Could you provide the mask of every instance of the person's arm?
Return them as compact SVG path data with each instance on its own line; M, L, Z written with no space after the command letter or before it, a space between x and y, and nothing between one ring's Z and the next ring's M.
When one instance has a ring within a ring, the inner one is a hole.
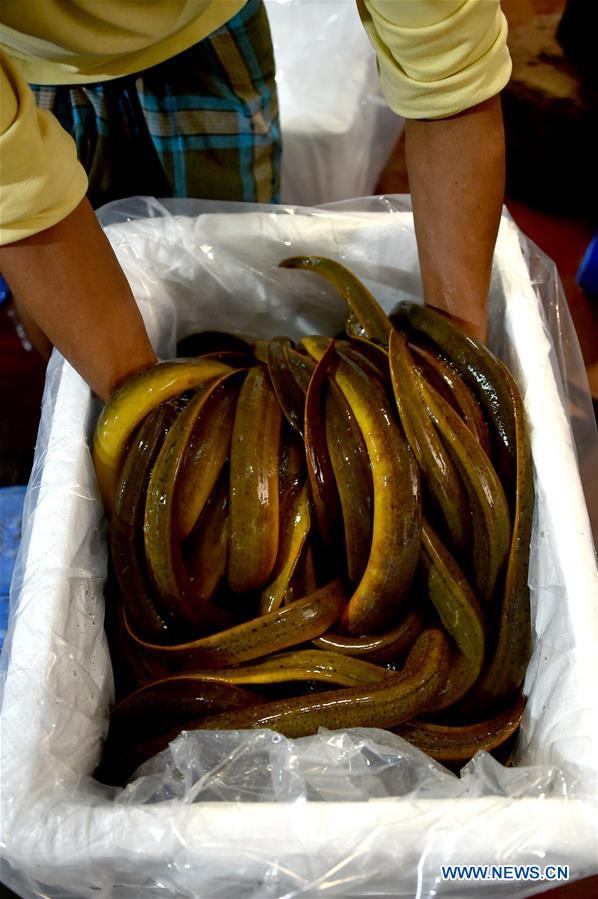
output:
M130 374L157 361L129 286L86 198L87 176L77 159L75 143L48 111L37 109L31 91L12 62L0 51L0 271L11 288L26 327L35 343L55 344L104 401L116 384Z
M101 398L106 401L116 385L131 373L154 364L156 357L146 332L144 324L127 281L88 201L84 198L72 213L56 224L34 235L0 247L0 269L11 288L19 310L56 346Z
M415 226L426 301L460 318L475 335L484 338L486 328L486 305L493 251L504 192L504 139L499 95L512 70L506 41L507 25L497 0L357 0L362 20L377 55L381 86L390 107L406 119L407 164L414 211Z
M406 120L406 154L419 256L426 302L455 316L472 335L486 340L486 306L494 247L500 220L504 191L504 139L500 98L494 97L450 118L429 120Z

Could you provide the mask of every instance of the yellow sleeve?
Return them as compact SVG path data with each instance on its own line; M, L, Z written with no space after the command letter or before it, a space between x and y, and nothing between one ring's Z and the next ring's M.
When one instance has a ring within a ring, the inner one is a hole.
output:
M59 222L75 209L87 191L87 175L77 159L76 147L72 139L49 112L37 109L32 91L6 56L0 50L0 245L19 240L44 230Z
M362 21L377 55L381 88L391 109L407 118L437 118L453 115L496 95L509 82L511 63L506 41L507 25L498 0L357 0Z

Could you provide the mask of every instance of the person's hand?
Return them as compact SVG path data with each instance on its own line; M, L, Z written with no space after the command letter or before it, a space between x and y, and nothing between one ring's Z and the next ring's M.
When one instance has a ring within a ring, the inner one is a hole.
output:
M429 302L429 305L445 315L467 334L481 343L485 344L487 337L486 318L485 314L480 320L475 322L464 319L459 316L449 312L444 308L435 305Z
M412 194L415 227L426 302L450 314L468 333L485 343L487 324L487 302L493 255L504 195L504 139L500 98L497 96L449 118L430 120L407 120L406 125L406 149L410 187Z

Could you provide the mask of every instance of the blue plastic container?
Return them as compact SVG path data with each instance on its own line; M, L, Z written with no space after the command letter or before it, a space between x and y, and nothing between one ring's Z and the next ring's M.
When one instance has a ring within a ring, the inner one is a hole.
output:
M26 490L25 486L10 487L0 488L0 648L5 636L8 618L9 602L9 592L15 561L21 538L21 534L24 498Z
M591 297L598 297L598 231L587 248L583 257L577 273L577 282L587 295Z
M10 296L10 289L4 279L0 274L0 305L7 300Z

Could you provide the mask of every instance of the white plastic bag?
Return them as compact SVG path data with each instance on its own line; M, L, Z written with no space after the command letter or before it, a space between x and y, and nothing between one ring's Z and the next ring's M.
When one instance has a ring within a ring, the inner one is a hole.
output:
M3 661L2 742L2 845L5 880L24 897L208 897L357 896L526 896L545 888L549 882L443 880L442 865L568 865L571 877L596 870L596 575L592 543L571 431L563 402L567 384L579 367L570 319L554 281L531 281L527 259L542 260L505 215L498 239L489 310L492 345L512 367L522 390L531 429L537 496L530 563L534 650L524 689L529 696L513 769L506 769L482 752L456 777L397 737L380 730L326 731L293 742L267 731L183 734L123 791L102 786L91 777L100 756L112 694L112 675L102 628L106 535L87 444L99 409L83 382L56 353L50 363L35 463L26 504L23 542L13 585L11 617ZM339 258L363 278L388 311L402 298L421 295L411 212L404 198L360 200L333 209L306 209L182 201L130 200L105 207L109 236L133 288L159 354L172 356L176 339L197 328L221 328L254 335L334 333L345 319L345 307L328 285L305 273L276 268L285 256L315 252ZM547 321L559 321L557 336L567 351L567 380L561 377ZM585 440L597 440L587 421Z
M379 177L403 127L403 120L388 108L379 88L375 55L359 17L355 0L265 0L272 36L276 65L276 77L284 151L282 156L281 197L285 204L315 205L373 193Z

